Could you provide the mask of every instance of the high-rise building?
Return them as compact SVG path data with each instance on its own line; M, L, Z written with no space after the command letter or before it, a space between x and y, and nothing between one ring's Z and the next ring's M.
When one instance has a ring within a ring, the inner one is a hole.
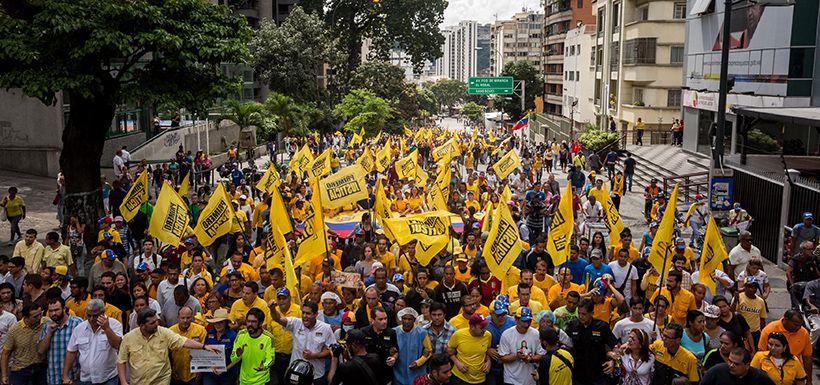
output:
M599 117L599 125L604 129L610 117L615 119L618 129L632 129L637 119L641 118L648 130L668 130L675 119L681 118L681 86L684 49L686 2L671 0L624 0L619 2L605 1L596 1L594 10L597 19L594 51L596 71L594 88L596 112Z
M565 71L563 67L566 54L565 46L565 39L568 31L582 25L595 25L595 20L592 14L592 6L593 0L553 0L545 2L544 26L543 30L544 40L542 68L545 78L545 85L544 112L553 122L558 123L561 119L564 101L563 95Z
M477 76L482 76L484 77L491 76L490 70L491 28L492 28L490 24L479 24L477 28Z
M496 21L491 27L490 60L490 73L494 76L500 76L506 64L523 60L530 62L536 68L542 68L543 23L544 21L543 14L535 12L524 11L514 14L512 19Z
M558 75L561 79L562 95L562 115L572 126L576 132L587 123L596 123L594 104L594 80L595 72L594 59L591 54L596 26L579 23L579 27L566 31L563 46L565 51L562 65L563 73ZM547 97L555 97L552 93Z
M437 60L436 67L438 76L443 78L468 82L469 78L476 76L478 65L477 51L478 43L478 23L474 21L461 21L458 25L445 28L442 32L445 38L443 49L443 57Z

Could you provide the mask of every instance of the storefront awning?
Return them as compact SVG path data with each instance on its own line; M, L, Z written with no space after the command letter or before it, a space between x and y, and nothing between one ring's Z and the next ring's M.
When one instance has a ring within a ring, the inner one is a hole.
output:
M742 107L738 106L731 109L738 115L766 120L788 123L799 125L814 126L820 126L820 107L762 107Z
M713 4L715 0L697 0L693 6L690 13L691 16L697 16L701 14L706 13L710 8L714 10Z

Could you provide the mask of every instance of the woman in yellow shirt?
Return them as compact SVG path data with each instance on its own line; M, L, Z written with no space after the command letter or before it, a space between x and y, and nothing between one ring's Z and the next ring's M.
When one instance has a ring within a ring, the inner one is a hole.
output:
M206 301L209 295L210 290L211 286L205 278L199 277L194 280L190 287L190 294L196 298L200 302L202 309L206 309Z
M751 362L751 366L759 369L768 375L773 382L777 385L782 385L805 384L807 379L807 375L801 362L792 355L789 349L788 341L784 334L777 332L771 332L768 337L768 351L760 351L755 354Z
M394 193L394 197L391 209L395 212L404 215L407 211L409 206L407 200L405 200L404 195L401 190L396 190Z
M419 191L417 187L413 187L410 191L408 198L407 196L407 201L409 208L409 213L421 213L423 210L423 206L422 208L423 202L421 195L420 197Z

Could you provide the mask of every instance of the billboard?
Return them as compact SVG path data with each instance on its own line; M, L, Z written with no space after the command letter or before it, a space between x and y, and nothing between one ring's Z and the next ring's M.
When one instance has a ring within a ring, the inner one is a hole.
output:
M756 95L786 96L789 67L790 48L794 6L779 7L743 2L734 6L732 14L729 62L729 74L735 77L734 93L750 93ZM687 19L687 52L685 86L694 90L718 91L720 70L723 27L723 14L724 6L722 1L715 1L716 11Z

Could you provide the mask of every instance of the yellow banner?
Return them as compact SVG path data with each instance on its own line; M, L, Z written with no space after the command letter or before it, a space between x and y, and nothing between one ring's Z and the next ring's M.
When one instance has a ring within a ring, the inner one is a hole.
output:
M489 144L494 145L496 140L494 134L493 130L491 127L489 130L488 136Z
M361 165L363 169L367 172L372 172L375 166L375 159L369 147L366 147L362 154L356 162Z
M214 193L210 198L208 203L202 211L193 234L197 237L198 242L204 246L209 246L218 238L230 232L234 213L231 201L225 189L224 184L219 183Z
M358 144L362 143L363 139L359 134L355 133L354 133L349 143L350 146L354 146Z
M510 141L512 137L510 136L502 141L493 151L492 154L494 155L499 151L503 150L506 146L509 141Z
M315 179L321 178L331 172L331 166L332 150L329 148L324 152L314 159L312 163L308 166L309 177Z
M427 194L427 203L429 210L433 211L440 210L448 210L446 203L449 199L450 191L450 187L451 169L448 167L444 167L444 172L440 172L436 178L435 182L430 187Z
M265 251L264 256L265 254L266 267L268 271L277 268L284 270L284 250L287 249L287 244L281 245L276 242L275 232L273 230L274 228L279 229L275 224L271 224L271 230L267 234L264 241Z
M303 178L305 173L308 169L310 164L313 160L313 156L307 144L305 144L294 156L289 163L289 170L296 171L299 178Z
M375 197L374 212L375 219L382 223L384 219L389 219L393 218L391 207L391 203L390 199L386 196L381 178L377 182L376 187L374 193Z
M306 208L304 227L302 234L296 258L294 265L300 265L309 261L318 255L322 255L327 252L328 248L320 196L320 186L313 182L310 187L313 192L312 196Z
M505 185L501 195L500 198L500 202L504 204L508 204L506 203L512 200L512 193L510 189L508 184L506 185Z
M278 188L273 190L270 194L271 203L269 212L270 222L272 225L275 221L280 227L283 232L288 233L292 232L293 230L292 222L287 210L279 190Z
M675 255L676 239L675 235L676 217L675 219L678 190L678 184L676 183L675 187L666 206L658 229L654 238L648 261L660 274L665 274L671 264L671 259Z
M415 259L419 262L421 266L427 266L435 255L440 252L443 248L447 246L449 240L442 241L438 241L430 244L427 244L421 241L417 241L415 247Z
M362 167L356 163L340 170L325 178L321 179L319 183L321 190L321 198L322 206L329 209L336 209L350 203L354 203L360 200L369 199L365 177L366 173Z
M365 131L364 127L361 127L360 129L359 136L363 138L365 135Z
M492 166L499 180L505 179L517 168L521 166L521 162L514 150L510 150Z
M432 155L433 155L433 159L437 161L442 158L449 155L451 160L454 157L459 155L458 146L452 138L440 146L434 148Z
M416 170L418 167L418 154L417 150L415 150L407 156L395 162L395 169L398 176L400 180L415 178L416 174Z
M402 155L404 154L407 148L406 142L404 138L399 138L399 143L400 153L398 154Z
M392 151L389 145L386 145L381 148L376 155L375 164L375 170L379 172L384 172L389 166L392 159Z
M624 230L624 225L620 215L611 198L610 194L606 191L606 187L604 186L602 194L599 194L603 208L603 221L609 232L609 242L610 246L615 247L617 251L622 245L620 237L620 232Z
M572 203L573 197L571 184L567 184L566 188L559 201L559 206L553 218L548 235L546 244L547 250L553 261L554 266L558 266L566 262L569 258L571 240L574 228L573 206Z
M384 221L386 227L390 229L398 242L403 245L408 243L414 240L423 241L428 244L436 244L449 241L450 233L450 212L444 210L440 210L398 218L391 218Z
M716 293L715 270L723 270L723 262L729 258L722 238L719 232L715 218L712 216L707 228L704 239L703 251L700 260L700 266L699 281L708 287L712 293Z
M255 188L264 193L271 193L275 190L280 186L282 182L274 164L271 163L267 171L256 185Z
M373 143L378 143L380 140L382 135L382 131L380 130L375 138L374 137Z
M505 277L513 263L521 253L522 249L518 228L506 204L499 204L494 213L489 235L484 245L484 250L490 253L484 254L487 265L493 276L500 277Z
M182 180L179 185L178 194L179 192L180 197L185 197L188 195L189 185L189 181L191 177L191 171L189 170L185 177Z
M403 132L406 137L408 137L412 136L412 132L405 124L404 128L404 132Z
M425 132L425 128L420 128L413 137L414 143L417 147L424 140Z
M188 207L171 186L167 183L163 183L161 191L154 207L149 227L149 233L164 243L169 244L174 246L178 246L188 226Z
M143 171L143 172L132 185L120 206L120 211L125 220L128 221L132 220L139 210L143 203L148 202L148 193L149 189L148 180L148 171Z
M424 171L422 167L416 167L415 182L416 186L426 186L426 185L428 181L429 177L426 171Z

